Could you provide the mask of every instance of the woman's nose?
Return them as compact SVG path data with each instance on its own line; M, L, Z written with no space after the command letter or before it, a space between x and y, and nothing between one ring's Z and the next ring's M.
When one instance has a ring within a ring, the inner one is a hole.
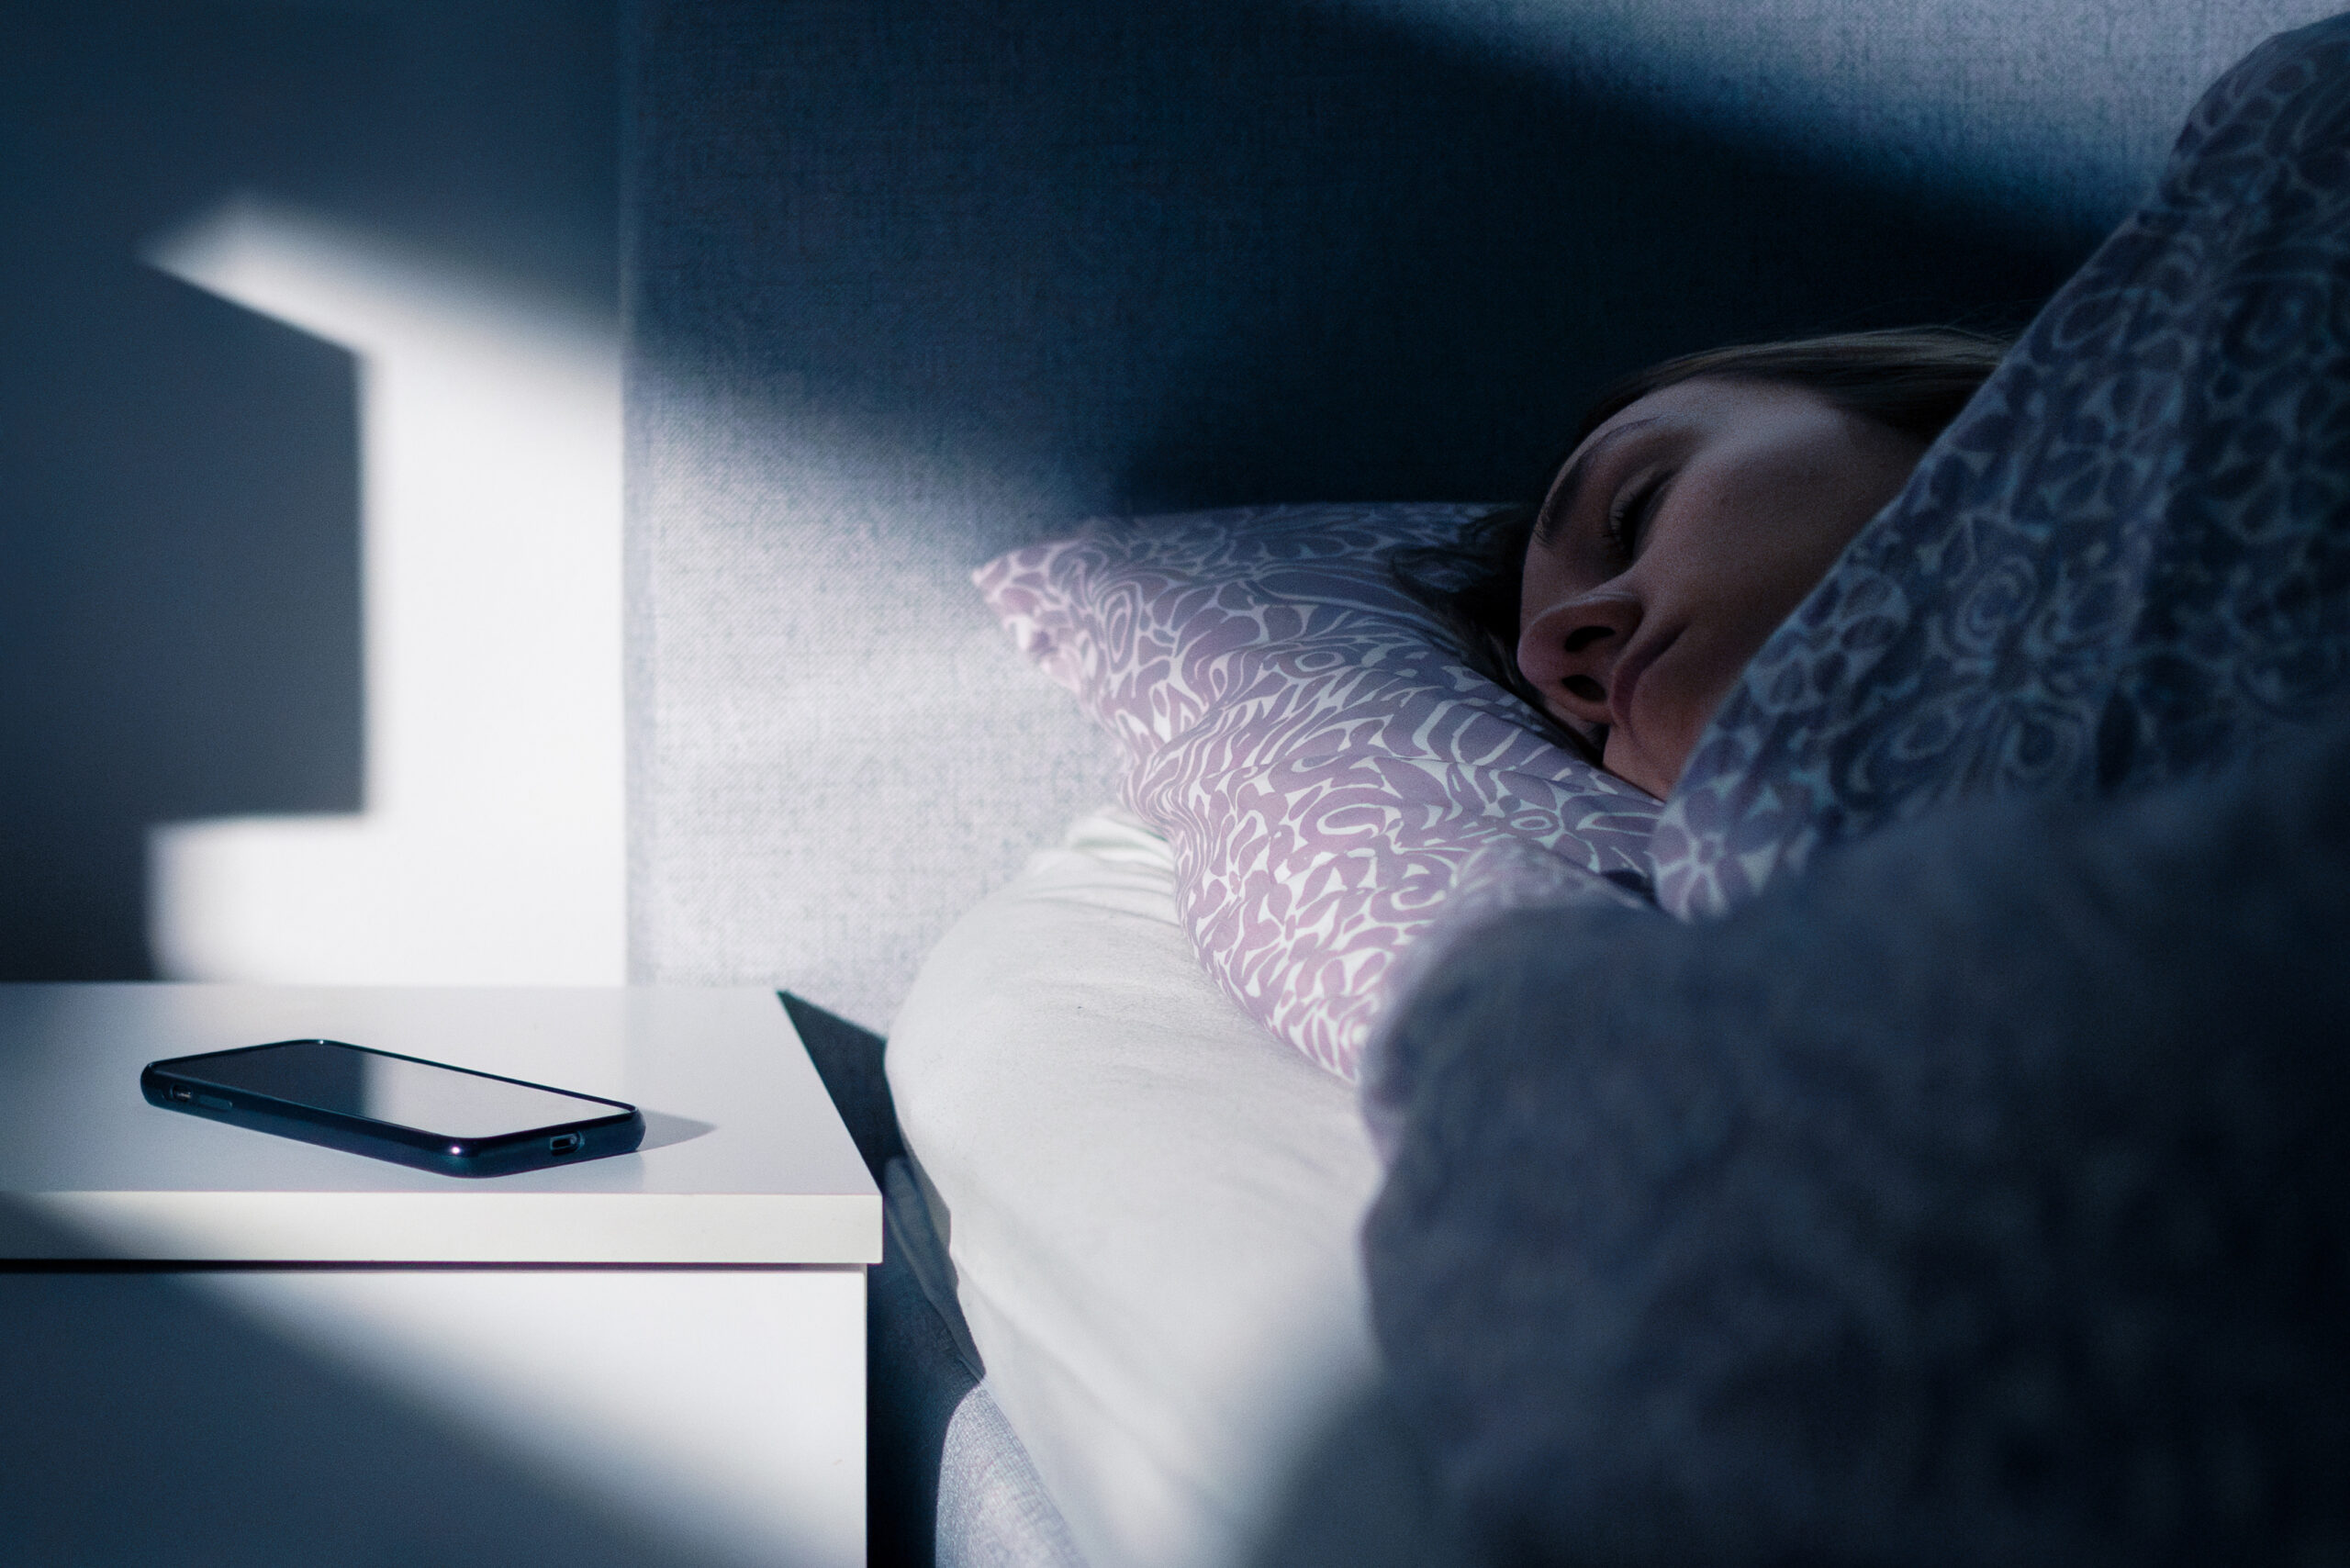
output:
M1597 725L1613 722L1608 707L1613 667L1641 620L1638 601L1620 594L1583 596L1563 601L1534 617L1522 631L1516 658L1522 674L1561 717Z

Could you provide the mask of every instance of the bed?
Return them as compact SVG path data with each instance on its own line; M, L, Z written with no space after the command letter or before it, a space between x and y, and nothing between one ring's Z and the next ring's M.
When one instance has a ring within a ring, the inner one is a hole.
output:
M874 1283L876 1559L1114 1564L1233 1562L1381 1511L1438 1478L1480 1531L1575 1531L1637 1493L1594 1491L1563 1518L1527 1506L1528 1457L1455 1396L1521 1364L1473 1353L1413 1239L1469 1234L1430 1204L1465 1153L1427 1135L1452 1103L1497 1113L1436 1000L1479 919L1680 932L1641 899L1685 916L1828 921L1817 909L1776 915L1813 859L1975 792L2076 800L2168 784L2333 700L2328 622L2228 728L2188 733L2090 659L2085 745L2018 750L2014 701L1953 717L1966 745L1897 747L1916 777L1865 795L1833 763L1886 726L1874 711L1794 711L1783 683L1886 619L1861 585L1889 560L1859 550L1760 659L1669 809L1546 762L1404 622L1374 577L1327 573L1472 514L1387 498L1522 494L1579 393L1615 369L1703 342L1850 320L1854 298L1942 317L2039 299L2128 205L2109 189L1965 186L1964 204L1751 141L1755 84L1718 60L1689 80L1694 119L1636 93L1646 55L1608 7L1434 50L1403 8L1125 11L643 5L633 14L629 547L632 946L643 979L783 984L889 1193L893 1255ZM1269 895L1237 868L1278 862L1291 801L1345 803L1348 778L1319 775L1331 691L1382 671L1382 722L1417 737L1416 777L1501 833L1412 834L1413 809L1314 821L1393 867ZM2103 104L2142 179L2200 82L2300 10L2180 5L2146 17L2143 55ZM1321 1462L1379 1432L1382 1409L1445 1437L1427 1465ZM1364 1071L1401 1181L1374 1216L1368 1283L1353 1239L1383 1173L1348 1081ZM1314 964L1247 933L1292 919L1312 893L1340 939ZM1897 555L1950 496L1930 474L1872 532ZM2051 11L2046 37L2008 39L2006 92L2082 18ZM1283 805L1234 808L1267 765L1294 766ZM2060 313L2008 381L2067 362ZM1989 415L1936 471L1981 470ZM1752 260L1722 278L1724 225ZM1503 223L1540 249L1467 241ZM1080 517L1178 516L1076 531ZM1232 703L1260 678L1289 696ZM1215 643L1203 604L1245 633ZM2030 778L1979 765L2023 755Z

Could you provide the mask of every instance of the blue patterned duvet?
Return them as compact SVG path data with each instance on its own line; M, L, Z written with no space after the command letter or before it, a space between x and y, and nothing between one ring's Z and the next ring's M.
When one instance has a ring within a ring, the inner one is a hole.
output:
M1818 588L1761 651L1694 754L1651 844L1659 902L1682 916L1726 912L1827 847L1964 796L2092 797L2198 774L2310 721L2340 697L2350 670L2350 17L2276 38L2223 77L2197 106L2155 194L2046 307L2007 361Z

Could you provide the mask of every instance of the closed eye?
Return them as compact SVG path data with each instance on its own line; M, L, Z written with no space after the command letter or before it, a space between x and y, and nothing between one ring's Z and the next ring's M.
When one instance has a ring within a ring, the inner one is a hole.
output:
M1622 569L1636 560L1645 540L1657 506L1673 476L1670 471L1660 469L1651 471L1639 482L1620 492L1609 510L1606 523L1606 543L1610 554Z

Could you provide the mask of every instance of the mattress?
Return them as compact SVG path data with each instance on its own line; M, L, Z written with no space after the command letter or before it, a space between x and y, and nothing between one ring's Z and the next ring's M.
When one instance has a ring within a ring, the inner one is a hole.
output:
M1305 1442L1336 1408L1368 1386L1375 1367L1355 1236L1381 1175L1350 1087L1270 1037L1208 980L1176 918L1172 857L1165 839L1114 808L1088 814L953 927L928 958L890 1032L887 1068L899 1115L993 1399L1027 1451L1091 1568L1204 1568L1242 1562Z

